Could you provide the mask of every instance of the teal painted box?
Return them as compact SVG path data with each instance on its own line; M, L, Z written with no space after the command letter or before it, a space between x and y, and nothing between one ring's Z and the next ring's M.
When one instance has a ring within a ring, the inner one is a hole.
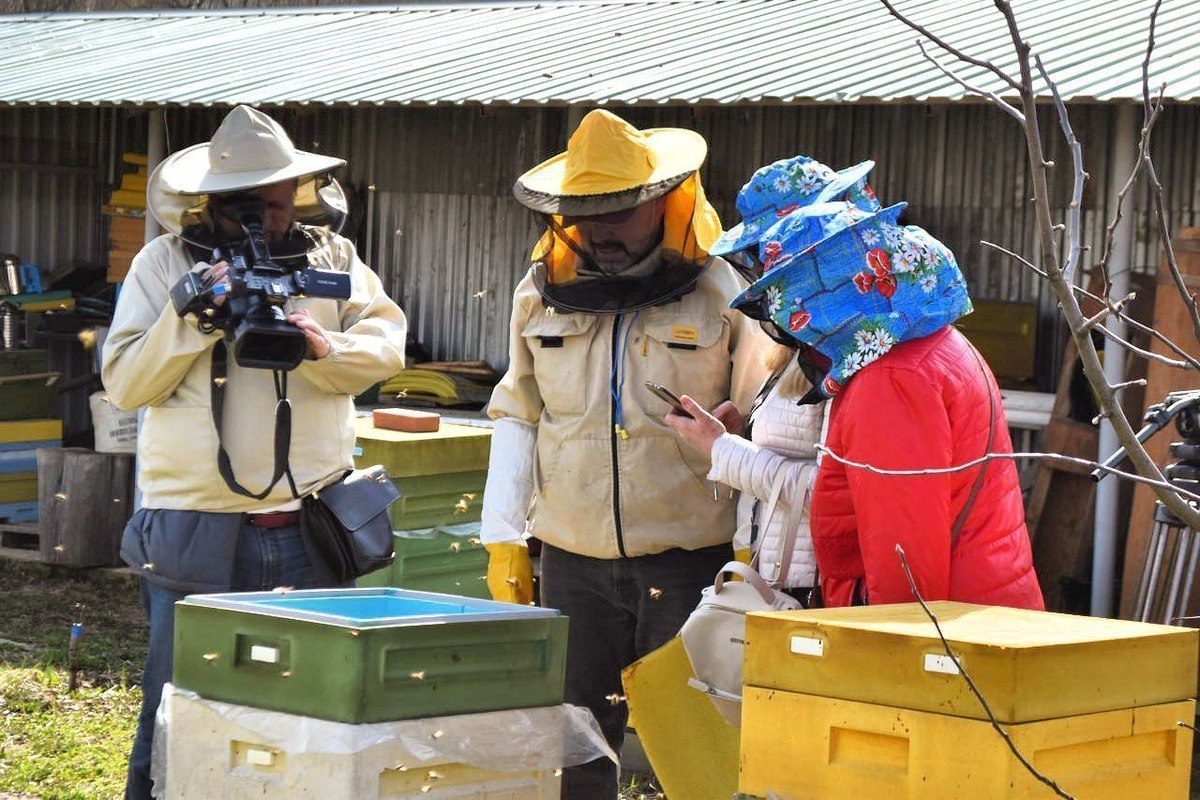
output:
M356 583L358 587L391 587L434 592L484 599L491 599L486 583L488 554L479 538L480 523L476 522L418 530L395 532L395 561L387 567L360 577Z
M176 604L173 683L205 698L340 722L367 723L561 704L562 700L568 619L555 610L391 588L358 588L193 595Z
M394 530L412 530L480 521L491 439L491 428L448 423L441 425L437 432L412 433L375 428L370 416L355 419L356 444L355 461L359 468L382 464L402 493L402 498L391 506L390 513Z

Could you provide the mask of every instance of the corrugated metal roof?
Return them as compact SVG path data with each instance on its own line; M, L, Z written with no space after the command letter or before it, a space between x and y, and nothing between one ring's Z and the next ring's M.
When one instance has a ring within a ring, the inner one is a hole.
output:
M340 6L317 9L83 13L0 16L0 103L42 105L257 105L652 104L829 103L962 100L971 96L920 56L915 33L890 16L878 0L748 0L511 2L415 3L402 6ZM1069 101L1141 99L1140 69L1153 0L1014 0L1018 21ZM901 10L962 50L1011 70L1013 59L1005 21L988 1L896 0ZM1167 97L1182 102L1200 101L1200 72L1195 57L1200 6L1195 0L1165 0L1158 20L1151 84L1167 83ZM1005 88L984 68L955 67L967 82L997 91Z

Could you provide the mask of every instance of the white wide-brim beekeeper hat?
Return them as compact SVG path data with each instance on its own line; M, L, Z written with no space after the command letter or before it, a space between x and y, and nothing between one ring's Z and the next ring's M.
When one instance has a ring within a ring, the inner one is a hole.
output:
M329 173L347 163L342 159L297 149L281 125L261 111L245 105L238 105L228 114L208 142L191 146L170 155L154 170L147 183L147 206L163 227L176 234L198 218L210 195L252 190L291 180L297 181L296 219L315 222L329 210L344 218L346 209L345 195Z

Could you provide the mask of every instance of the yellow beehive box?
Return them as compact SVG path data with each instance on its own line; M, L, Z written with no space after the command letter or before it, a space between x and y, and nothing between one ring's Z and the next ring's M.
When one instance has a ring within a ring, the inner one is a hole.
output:
M1000 722L1018 723L1177 701L1196 697L1198 630L1117 620L949 602L933 602L929 604L953 650ZM747 617L744 684L986 720L986 713L945 651L935 627L918 603L802 611L755 613Z
M743 701L739 785L742 796L793 799L842 797L935 800L965 798L976 800L1054 797L1053 791L1022 766L989 722L946 715L767 689L747 687ZM1184 798L1188 797L1193 732L1179 723L1193 723L1195 708L1194 700L1003 726L1018 750L1035 768L1075 798Z

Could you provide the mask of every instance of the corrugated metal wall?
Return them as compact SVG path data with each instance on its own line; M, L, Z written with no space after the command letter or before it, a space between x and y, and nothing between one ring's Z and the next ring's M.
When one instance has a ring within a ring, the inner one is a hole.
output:
M23 262L38 264L48 272L57 267L94 262L102 251L99 213L100 193L106 161L103 131L113 112L75 109L0 109L0 252L17 254Z
M415 336L438 359L484 358L499 368L506 364L509 299L537 231L533 217L511 201L510 184L523 170L565 146L567 112L562 109L453 109L365 109L276 112L300 147L347 157L351 166L342 175L358 206L347 231L409 314ZM802 151L839 168L871 156L879 163L871 181L884 202L909 201L907 221L924 226L956 250L975 297L1039 303L1042 313L1042 388L1052 389L1062 335L1053 299L1029 271L978 244L981 238L1036 258L1036 235L1030 210L1022 132L1007 117L987 106L893 106L718 108L629 108L619 112L639 126L676 125L699 129L711 144L704 184L727 225L734 221L733 198L754 167ZM145 111L3 109L0 118L0 245L49 269L72 260L103 260L101 204L121 150L145 150ZM1200 164L1197 157L1200 107L1178 106L1167 110L1155 131L1157 169L1169 192L1173 228L1196 224L1200 201ZM1110 150L1116 109L1099 105L1074 108L1074 120L1092 178L1085 193L1085 222L1091 241L1100 241L1107 216ZM173 150L209 138L223 111L169 109L166 113L168 147ZM1159 248L1144 191L1136 196L1138 242L1134 269L1153 271ZM1064 208L1069 191L1068 155L1057 145L1049 156L1063 166L1055 170L1055 203ZM1055 130L1047 109L1046 137Z

